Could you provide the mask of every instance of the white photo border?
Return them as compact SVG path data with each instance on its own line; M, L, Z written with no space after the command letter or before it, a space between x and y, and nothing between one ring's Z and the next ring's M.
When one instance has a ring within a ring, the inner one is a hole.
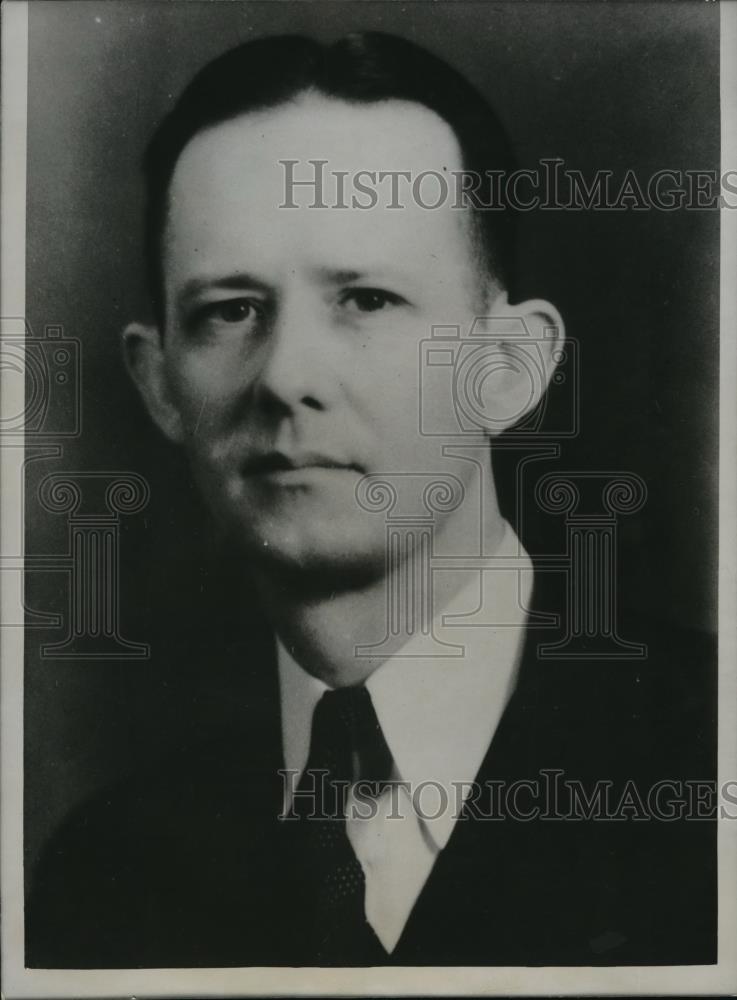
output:
M719 822L719 959L717 965L584 968L541 967L308 969L303 968L66 970L31 970L24 968L23 823L23 629L0 627L2 772L1 776L2 980L5 999L68 997L353 996L650 995L724 995L737 993L737 822L723 818ZM737 406L737 210L721 209L720 455L719 608L719 785L737 776ZM26 125L28 52L28 3L23 0L7 0L2 9L2 271L0 289L3 316L25 316ZM721 57L722 173L737 166L737 3L721 3ZM0 457L3 484L1 536L3 551L16 550L22 492L9 473L14 464L6 446ZM22 385L0 370L0 403L3 415L23 412ZM22 575L0 573L2 610L17 605Z

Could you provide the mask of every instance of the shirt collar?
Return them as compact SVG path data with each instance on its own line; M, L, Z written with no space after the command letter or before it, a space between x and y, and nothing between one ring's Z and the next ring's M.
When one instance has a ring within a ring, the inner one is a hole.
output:
M300 667L282 643L277 638L277 652L282 722L282 742L285 768L289 771L296 771L295 788L299 776L306 767L309 754L313 713L323 693L330 688L326 684Z
M532 579L532 564L512 528L507 524L499 551L435 618L434 633L438 639L462 647L462 655L429 657L416 652L420 640L412 640L380 666L365 682L394 761L398 778L409 783L412 793L429 782L427 799L416 793L424 817L419 818L439 850L446 846L458 814L458 808L470 791L516 682ZM301 774L308 760L313 710L328 686L302 669L279 641L278 660L282 713L282 732L285 767Z

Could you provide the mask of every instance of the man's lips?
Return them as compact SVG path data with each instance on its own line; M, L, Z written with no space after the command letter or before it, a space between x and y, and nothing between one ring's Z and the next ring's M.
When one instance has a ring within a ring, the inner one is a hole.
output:
M305 452L290 454L277 451L273 451L252 456L244 462L243 471L245 475L267 475L275 473L314 469L331 469L357 472L362 474L364 470L356 463L349 462L318 452Z

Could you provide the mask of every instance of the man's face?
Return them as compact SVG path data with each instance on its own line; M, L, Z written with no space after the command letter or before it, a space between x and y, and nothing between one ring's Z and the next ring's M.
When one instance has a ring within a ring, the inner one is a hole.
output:
M244 549L296 567L381 573L385 560L383 515L365 512L356 501L356 486L364 474L449 471L436 438L421 436L419 415L420 345L435 324L469 324L479 292L466 213L445 205L433 211L411 203L405 187L401 209L390 209L390 185L380 184L376 208L310 208L315 190L296 186L291 193L298 208L279 208L287 199L283 160L297 160L295 180L313 176L309 160L326 160L323 199L330 206L339 200L333 172L347 171L345 200L350 204L353 176L360 171L461 170L461 154L451 128L421 105L396 101L361 106L308 94L290 105L242 116L197 135L183 151L171 182L168 220L164 236L164 286L167 316L164 344L165 370L196 476L211 507ZM426 202L438 196L430 184L422 191Z

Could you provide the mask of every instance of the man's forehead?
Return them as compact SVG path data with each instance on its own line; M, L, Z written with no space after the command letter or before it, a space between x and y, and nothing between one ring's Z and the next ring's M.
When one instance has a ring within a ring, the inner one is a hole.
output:
M263 183L271 177L282 182L285 172L282 161L290 160L306 166L310 160L326 161L325 174L344 170L354 175L361 171L409 171L414 177L425 171L448 171L462 169L462 156L458 142L450 126L435 113L421 104L393 99L369 104L353 103L315 93L305 93L284 105L247 113L211 127L196 135L183 150L174 172L173 187L183 188L188 180L202 181L202 174L214 183L257 174ZM295 176L308 176L309 172L296 170Z
M290 264L323 263L331 268L343 263L362 272L368 259L406 267L427 282L448 277L448 260L454 270L468 269L468 209L458 211L450 196L435 210L414 198L413 184L425 171L445 175L462 168L461 153L455 134L441 118L422 105L394 100L368 105L353 104L309 93L288 105L240 116L197 135L184 150L172 179L165 245L168 276L178 287L195 273L225 274L237 266L264 274ZM420 191L422 198L437 199L438 184L430 177ZM379 172L405 174L402 179L379 178Z

